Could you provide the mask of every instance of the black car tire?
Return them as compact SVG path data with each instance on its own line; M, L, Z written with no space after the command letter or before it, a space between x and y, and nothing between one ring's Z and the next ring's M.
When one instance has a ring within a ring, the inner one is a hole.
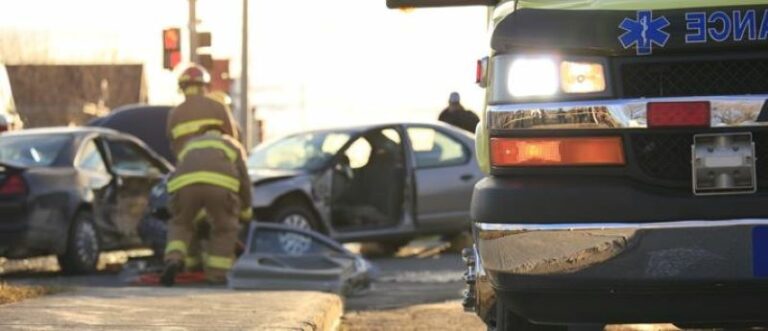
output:
M88 211L81 211L76 215L71 224L67 239L66 250L64 254L58 256L58 261L62 272L69 274L81 274L94 272L97 268L101 251L101 245L98 233L94 223L92 213Z
M320 231L320 226L314 214L311 209L302 203L290 202L279 204L272 216L272 221L283 225L292 226L305 230ZM278 239L283 251L290 255L302 255L306 253L311 249L312 241L309 237L301 235L289 233L290 234L281 234Z
M496 315L494 319L490 321L487 321L487 330L490 331L567 331L569 327L565 326L537 325L528 321L528 320L513 313L503 306L500 301L496 303Z
M142 220L139 226L139 234L143 243L152 249L154 259L163 260L167 238L168 228L168 221L163 220L156 217L149 212Z

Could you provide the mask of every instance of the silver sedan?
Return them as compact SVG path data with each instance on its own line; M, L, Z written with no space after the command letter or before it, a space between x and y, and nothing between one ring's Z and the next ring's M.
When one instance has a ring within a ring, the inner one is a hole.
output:
M386 124L299 133L254 148L248 162L253 182L253 207L257 220L288 224L320 231L339 241L375 241L386 244L393 249L420 235L443 234L456 234L469 229L469 210L473 186L483 176L474 157L474 136L454 127L438 123Z

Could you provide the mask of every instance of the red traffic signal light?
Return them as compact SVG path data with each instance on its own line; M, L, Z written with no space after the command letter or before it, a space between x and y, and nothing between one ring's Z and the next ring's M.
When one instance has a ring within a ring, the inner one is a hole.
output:
M178 65L181 61L181 28L169 28L163 30L163 65L165 69L171 70Z
M179 28L170 28L163 30L163 40L164 50L181 50L181 32Z

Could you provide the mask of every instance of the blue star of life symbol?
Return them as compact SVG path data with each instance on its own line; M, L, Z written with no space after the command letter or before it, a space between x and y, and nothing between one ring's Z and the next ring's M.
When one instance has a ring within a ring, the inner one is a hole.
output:
M618 27L627 31L618 38L624 48L627 49L634 46L638 55L650 55L653 51L653 46L664 47L670 39L670 34L664 31L670 24L669 20L663 16L657 18L653 18L652 11L637 11L637 19L625 18Z

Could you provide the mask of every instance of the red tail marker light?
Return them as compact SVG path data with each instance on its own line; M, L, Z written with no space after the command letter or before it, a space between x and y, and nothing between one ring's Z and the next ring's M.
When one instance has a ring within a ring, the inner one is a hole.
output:
M22 195L27 193L27 188L26 184L20 175L17 174L8 176L5 180L0 186L0 195Z
M621 137L570 137L568 138L491 138L491 161L494 166L586 166L609 165L621 165L626 164Z
M476 84L483 88L487 87L488 83L487 71L488 69L488 57L484 57L484 58L477 60L476 69Z
M652 102L647 104L647 119L649 128L668 127L709 127L711 122L711 106L710 102Z

